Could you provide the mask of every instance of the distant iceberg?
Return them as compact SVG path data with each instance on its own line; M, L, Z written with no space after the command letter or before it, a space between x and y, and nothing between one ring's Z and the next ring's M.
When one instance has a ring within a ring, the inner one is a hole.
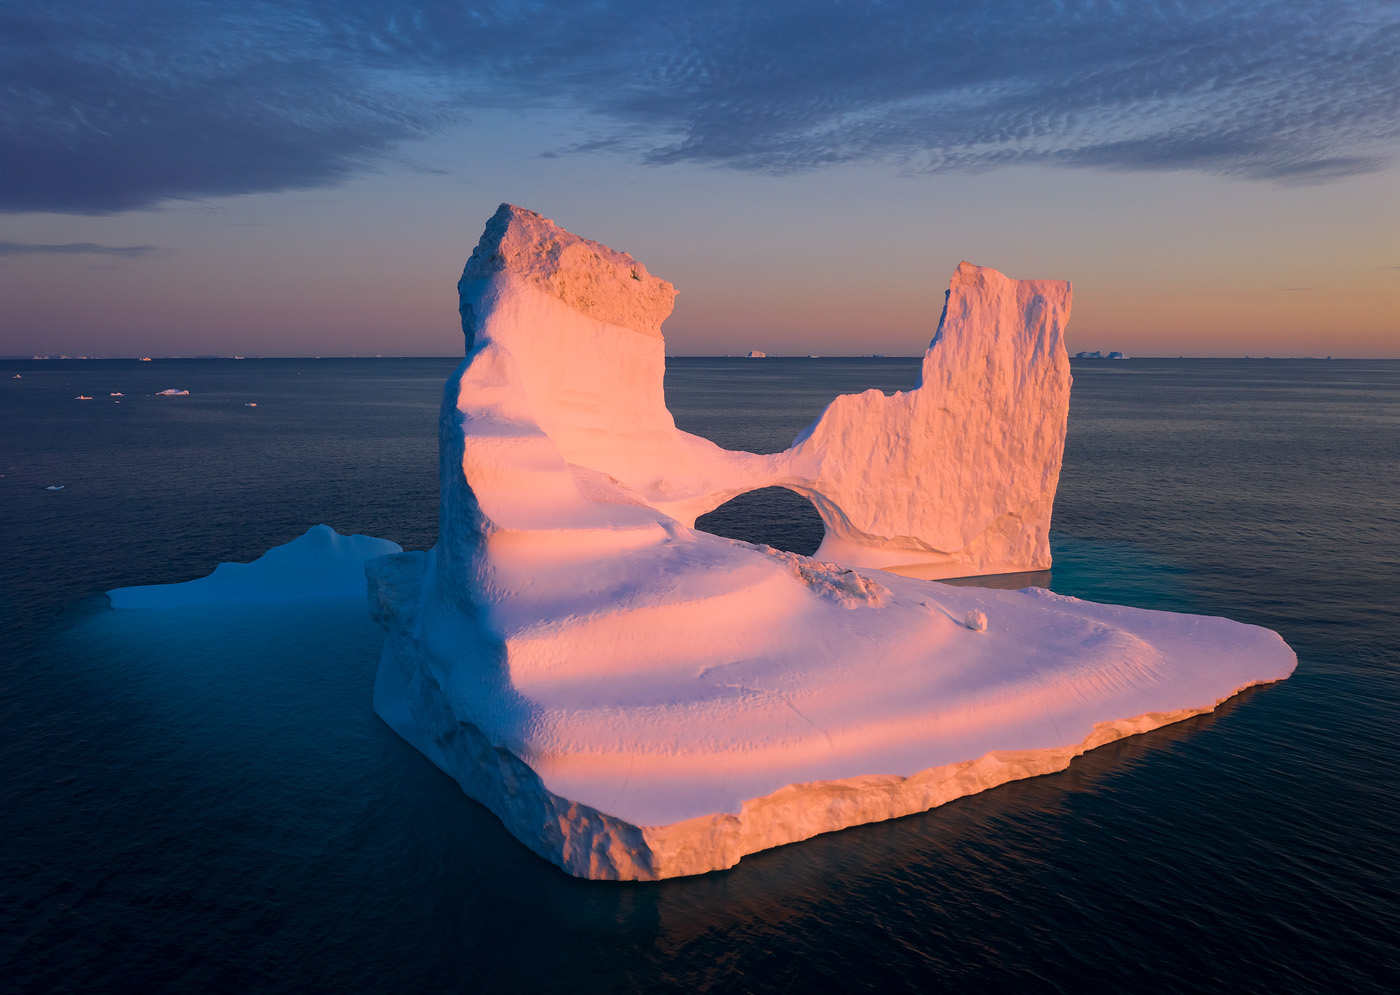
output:
M157 392L157 396L186 396L190 393L187 389L168 388Z
M293 541L273 548L251 563L220 563L209 576L179 583L119 588L106 592L114 609L155 609L224 602L276 602L336 598L365 598L365 561L384 555L403 552L401 546L388 540L361 535L342 535L324 524L315 526Z

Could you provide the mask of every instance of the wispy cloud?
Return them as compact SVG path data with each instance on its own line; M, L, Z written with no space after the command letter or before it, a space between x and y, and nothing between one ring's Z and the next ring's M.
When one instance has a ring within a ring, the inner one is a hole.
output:
M0 257L24 255L94 255L133 258L143 257L168 251L155 246L111 246L88 242L78 242L53 244L0 241Z
M577 112L584 139L555 155L605 151L661 166L685 161L781 174L845 162L885 162L907 171L975 170L1016 163L1142 170L1191 170L1285 182L1315 182L1380 168L1394 158L1400 138L1400 4L1374 0L1150 0L1131 4L1010 0L981 5L935 0L669 3L613 0L566 6L507 0L478 4L220 0L184 3L78 1L0 9L0 128L8 153L0 167L0 210L117 211L171 199L331 184L392 153L403 140L433 132L482 107L551 108Z

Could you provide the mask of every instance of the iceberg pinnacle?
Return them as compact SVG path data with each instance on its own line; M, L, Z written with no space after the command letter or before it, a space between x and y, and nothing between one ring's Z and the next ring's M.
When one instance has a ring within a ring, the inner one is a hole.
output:
M918 388L887 397L875 390L836 398L790 450L792 464L805 472L801 486L822 513L827 535L816 557L930 578L1024 571L1050 567L1049 524L1061 465L1071 380L1063 337L1072 299L1067 282L1012 280L995 271L962 262L953 275L939 328L925 355Z
M498 273L509 273L526 281L584 315L660 339L660 326L672 309L675 290L671 284L649 274L644 266L627 254L569 233L537 213L504 203L488 222L478 245L469 258L459 285L459 292L474 281L486 280Z
M1070 380L1062 337L1071 299L1067 282L1020 281L965 263L958 267L915 390L838 397L784 454L735 453L677 429L665 405L663 323L675 291L629 256L570 234L537 214L504 204L490 221L459 282L467 357L446 384L440 418L440 540L432 551L384 556L368 562L371 613L388 631L373 700L382 718L495 813L522 842L575 876L652 880L731 866L745 854L860 823L909 814L1012 779L1060 769L1085 749L1209 710L1242 687L1287 677L1296 659L1276 633L1226 620L1093 604L1044 592L954 588L925 579L1046 567L1050 513L1062 454ZM813 559L695 531L694 518L740 493L776 484L808 495L823 516L827 538Z

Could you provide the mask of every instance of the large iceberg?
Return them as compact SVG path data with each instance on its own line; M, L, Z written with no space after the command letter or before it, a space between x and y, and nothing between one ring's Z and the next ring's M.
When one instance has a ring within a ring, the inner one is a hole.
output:
M916 390L838 397L784 454L735 453L678 430L664 404L662 326L675 290L630 256L572 235L537 214L504 204L490 221L458 284L467 356L447 384L440 415L440 538L436 548L369 561L371 611L388 632L373 699L378 715L499 816L524 844L572 874L599 879L657 879L730 867L745 854L840 828L913 813L1009 780L1058 770L1092 747L1209 710L1242 688L1288 676L1296 658L1275 632L1226 620L1094 604L1049 593L953 587L925 579L1048 567L1048 524L1063 446L1070 377L1062 336L1071 301L1068 283L1012 280L990 269L959 265ZM740 493L776 484L809 496L823 517L827 537L811 559L695 531L694 518Z

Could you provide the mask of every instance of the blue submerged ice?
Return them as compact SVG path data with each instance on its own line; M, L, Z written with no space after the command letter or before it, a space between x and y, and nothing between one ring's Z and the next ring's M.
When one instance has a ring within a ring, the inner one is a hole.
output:
M322 523L291 542L273 548L251 563L220 563L208 576L180 583L119 588L106 592L114 609L154 609L183 607L197 604L271 602L343 598L364 599L366 590L365 562L379 556L403 552L400 545L389 540L357 534L344 536Z

